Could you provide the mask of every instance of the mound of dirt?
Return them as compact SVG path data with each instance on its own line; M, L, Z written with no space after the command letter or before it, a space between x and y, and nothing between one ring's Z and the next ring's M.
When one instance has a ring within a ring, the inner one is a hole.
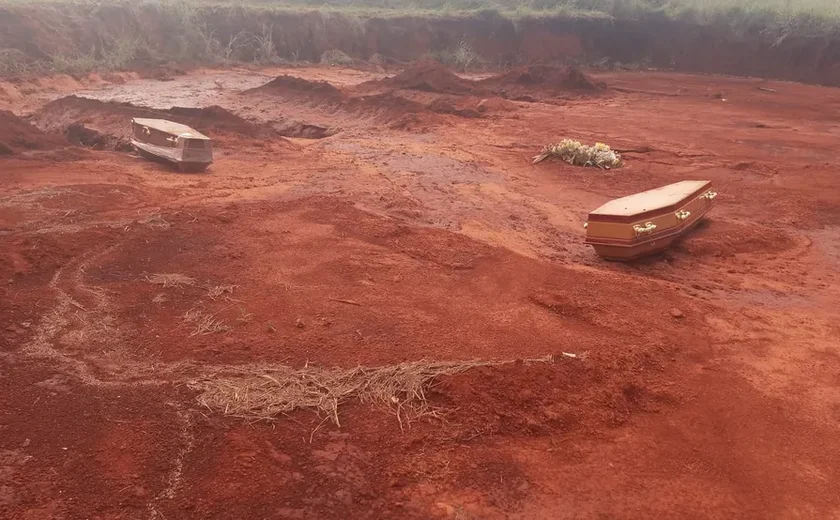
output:
M496 87L528 86L580 90L597 90L600 86L576 67L572 66L531 65L514 69L481 81L479 83Z
M270 133L268 127L250 122L236 115L221 107L215 105L202 108L196 108L174 107L164 112L169 119L176 119L203 132L208 131L217 131L238 134L255 137L263 137Z
M344 94L340 89L325 81L312 81L288 75L283 75L277 77L268 83L259 87L245 91L248 93L267 93L288 97L337 102L344 100Z
M401 89L414 90L436 93L453 94L480 93L484 90L474 82L460 77L455 74L439 62L432 60L424 60L416 63L395 76L379 80L370 81L358 86L363 89L370 89L383 88L395 90Z
M408 116L413 121L427 120L435 115L423 104L394 93L392 88L387 89L375 88L356 88L347 92L324 81L312 81L293 76L283 75L262 86L246 91L246 95L280 97L306 103L311 106L328 112L328 118L343 113L361 117L374 119L377 123L391 124ZM281 121L274 124L274 128L284 135L307 138L322 138L334 134L333 130L329 128L297 121Z
M436 113L456 115L461 117L470 118L474 118L481 117L481 113L478 111L476 102L468 100L464 100L460 97L450 96L441 96L433 101L428 105L428 109Z
M220 134L232 134L253 137L267 137L276 136L276 132L269 126L252 123L220 107L192 108L175 107L168 110L156 110L125 103L108 102L74 96L68 96L49 103L35 114L36 123L42 130L65 134L73 144L100 149L121 150L130 149L130 120L134 117L155 118L172 120L190 126L215 138Z
M69 144L59 137L47 134L9 111L0 110L0 155L12 155L29 150L47 150L65 146Z
M492 97L481 100L477 105L476 110L481 113L509 112L517 110L516 104L499 97Z
M770 227L757 223L737 223L722 221L706 220L695 231L676 244L673 250L687 253L696 258L708 257L727 258L741 254L774 255L790 250L797 247L797 241L794 236L781 229Z
M321 139L334 134L333 130L325 126L317 125L295 120L281 120L273 123L273 128L281 135L287 137L293 137L307 139Z
M428 129L429 125L437 124L440 118L425 105L416 101L403 97L392 92L351 98L344 103L342 108L360 115L374 118L377 122L389 125L391 129L408 130Z
M388 125L388 129L421 133L429 132L430 124L417 114L407 114L391 121Z
M416 114L427 112L426 107L422 104L389 92L389 93L380 94L350 98L344 105L347 109L365 113L374 113L378 115L393 117L401 116L407 114Z
M100 150L132 151L132 147L130 143L127 139L101 133L98 131L87 127L83 124L78 122L70 125L66 130L65 134L69 142L73 145Z

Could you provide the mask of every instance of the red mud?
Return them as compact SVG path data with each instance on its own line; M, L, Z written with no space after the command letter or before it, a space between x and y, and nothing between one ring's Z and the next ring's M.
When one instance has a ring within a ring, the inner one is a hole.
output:
M449 114L467 118L474 118L481 117L482 113L487 111L487 106L484 111L479 111L477 103L473 100L464 100L463 98L454 96L443 96L436 99L427 105L428 109L436 113Z
M293 76L283 75L275 78L265 85L246 91L246 94L251 93L266 93L315 102L332 102L339 103L345 99L345 94L338 88L324 81L311 81Z
M482 103L480 96L402 90L364 96L345 86L338 106L267 92L218 92L212 101L222 109L154 111L217 132L230 143L207 176L179 175L124 154L87 151L69 164L56 161L67 149L0 159L0 518L524 518L830 518L840 507L835 483L840 479L840 353L836 309L840 307L840 193L835 168L838 91L802 85L659 73L610 73L593 78L618 87L609 97L571 97L562 105L488 99L490 117L475 119L431 113L431 104ZM436 380L425 394L439 417L413 418L398 400L383 404L348 400L329 418L300 410L266 423L239 420L198 404L195 381L228 380L228 370L257 370L267 365L349 367L422 360L512 360ZM710 179L719 193L719 203L704 223L664 254L631 264L604 263L582 241L586 213L610 199L688 178ZM603 141L625 152L626 167L605 172L559 163L532 165L529 157L560 137ZM136 107L67 97L41 109L34 119L116 128ZM297 146L272 147L260 129L279 119L309 119L342 132ZM140 98L154 99L161 90L186 100L214 82L196 74L188 81L130 83ZM300 68L299 75L346 85L340 68ZM389 125L420 125L431 116L422 133L395 131ZM532 96L550 98L555 88L531 84ZM208 330L195 323L197 314L216 327ZM554 363L527 363L550 354Z
M253 98L267 99L273 105L278 98L284 103L293 102L304 103L326 113L338 112L350 115L369 117L396 128L410 129L414 123L426 125L434 120L432 112L424 105L401 96L390 90L376 92L363 89L364 94L358 95L358 89L343 90L323 81L312 81L287 75L283 75L262 86L245 91L243 95ZM324 132L315 137L323 137L331 133L324 127Z
M515 106L503 103L497 98L489 97L490 93L476 82L461 78L440 63L432 60L425 60L413 64L395 76L369 81L342 90L324 81L312 81L287 75L279 76L265 85L248 90L244 94L251 97L279 97L286 101L302 102L325 111L338 111L365 116L371 116L395 129L427 128L429 124L440 124L431 113L452 115L464 118L477 118L485 114L514 110ZM561 87L572 84L572 75L568 72L565 83L559 79L559 72L539 78L548 86ZM505 77L495 81L487 81L503 93L512 79Z
M479 83L497 88L504 89L516 86L521 87L534 87L550 89L596 90L601 87L578 68L573 66L532 65L511 70L481 81Z
M176 107L166 110L156 110L125 103L105 102L71 95L51 102L42 107L33 117L38 125L44 130L55 133L65 133L72 143L99 149L123 150L130 149L130 119L134 117L159 118L172 120L192 127L214 138L260 137L264 139L273 136L277 137L274 130L268 126L252 123L217 106L202 108L192 108Z
M573 271L549 268L451 233L410 228L360 211L331 199L307 199L295 202L252 205L244 212L238 206L176 217L169 233L139 228L120 239L121 247L89 264L89 285L121 302L114 315L122 325L123 345L138 355L156 355L166 361L197 359L230 363L258 360L287 362L297 366L309 362L325 365L366 365L424 359L457 359L463 350L481 358L538 357L568 349L581 352L589 345L600 344L598 355L622 360L652 348L664 348L664 338L625 331L621 339L613 336L613 327L595 327L595 323L616 322L642 304L642 287L629 282L619 289L611 276L589 279L584 288ZM233 327L220 344L215 337L191 335L194 328L181 322L189 309L202 309ZM164 272L183 273L197 280L196 285L168 288L144 282L144 276ZM656 305L647 304L650 312L646 331L673 307L682 305L678 294L662 292ZM206 297L212 286L238 286L231 297L249 302L246 306ZM165 352L143 340L144 332L169 339ZM618 303L610 307L587 301L595 293L612 297ZM511 331L497 316L516 316L519 327ZM294 266L277 279L266 266ZM504 289L510 301L491 303L491 295ZM693 342L692 336L673 331L683 344ZM269 230L282 230L280 237L265 242ZM355 300L359 306L337 304L334 298ZM480 310L468 308L471 301L487 301ZM216 229L224 229L229 238L220 243ZM356 286L361 278L375 282L367 287ZM331 287L325 295L318 285ZM330 243L330 255L321 252ZM243 308L250 318L242 322ZM158 296L161 302L148 306ZM287 293L285 286L298 287Z
M26 121L8 111L0 110L0 155L11 155L29 150L47 150L65 146L69 144L58 136L46 134Z
M593 94L606 87L605 83L592 80L578 68L573 66L532 65L514 69L480 81L478 83L496 94L509 99L529 100L534 99L544 100L559 96L566 97L570 95Z
M485 91L472 81L461 78L439 62L429 59L416 62L395 76L369 82L358 86L359 91L388 90L398 90L402 89L413 90L442 94L469 94L482 95Z

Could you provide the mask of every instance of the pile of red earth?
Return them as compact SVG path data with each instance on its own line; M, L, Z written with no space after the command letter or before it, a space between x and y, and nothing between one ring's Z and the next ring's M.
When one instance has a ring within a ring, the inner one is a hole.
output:
M244 135L250 137L268 137L276 132L269 127L252 123L218 106L203 108L190 108L176 107L166 110L156 110L125 103L107 102L73 96L69 96L50 102L34 115L40 129L50 132L64 133L73 144L99 149L122 150L130 149L131 118L138 117L174 120L208 134L218 133Z
M286 97L303 98L313 101L318 101L341 102L345 97L343 92L336 87L325 81L312 81L288 75L283 75L277 77L268 83L256 88L246 91L249 93L270 93L276 95L281 95Z
M503 89L507 87L537 87L576 90L596 90L601 87L576 67L569 66L531 65L514 69L478 82L496 89Z
M57 136L46 134L26 121L8 111L0 111L0 155L12 155L29 150L47 150L65 146L67 142Z
M471 118L476 118L482 116L477 107L480 103L475 102L476 98L456 96L440 96L428 105L428 109L436 113L456 115L460 117Z
M430 113L423 104L405 98L395 94L392 89L388 89L383 92L373 89L362 88L357 90L369 94L352 96L324 81L312 81L287 75L283 75L262 86L247 91L247 94L279 96L308 102L314 105L321 105L328 104L331 112L336 109L347 112L373 117L383 123L390 123L407 115L416 116Z
M407 69L395 76L363 83L358 88L362 90L367 89L371 90L384 88L394 90L402 89L449 94L472 94L481 95L486 92L474 82L459 77L439 62L432 60L424 60L416 63Z
M345 104L348 109L362 113L389 116L398 116L408 114L416 114L427 112L426 107L422 104L412 100L402 97L391 92L379 94L349 98Z

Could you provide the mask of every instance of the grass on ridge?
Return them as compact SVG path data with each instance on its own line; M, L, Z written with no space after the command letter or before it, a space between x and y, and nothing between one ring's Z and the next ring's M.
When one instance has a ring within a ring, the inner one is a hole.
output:
M610 18L621 20L658 17L702 24L716 24L720 23L795 26L808 32L823 32L840 28L840 1L836 0L145 0L138 2L127 0L0 0L0 5L125 5L158 4L177 15L184 16L186 12L207 7L227 6L248 9L281 10L319 10L325 12L355 13L363 16L436 15L453 15L475 13L492 10L509 17L527 16L560 16L590 18Z
M332 16L342 16L364 34L368 18L408 16L427 17L460 17L526 19L545 18L629 21L636 20L674 21L720 28L735 36L754 35L778 45L790 37L840 37L840 0L321 0L4 0L0 0L0 8L17 9L34 8L73 22L68 27L90 18L97 44L89 51L71 50L34 61L15 48L0 48L0 77L27 72L62 72L72 74L127 69L140 56L152 56L178 63L185 62L219 64L243 62L276 63L298 59L292 50L279 54L270 16L274 14L317 11L326 22ZM263 27L243 27L238 34L222 38L212 24L226 17L227 12L231 19L254 20L266 15ZM140 21L161 19L163 33L169 36L163 41L149 41ZM108 26L110 6L118 6L126 11L130 29ZM60 21L54 29L60 31L68 29ZM73 34L68 33L66 40L73 40Z

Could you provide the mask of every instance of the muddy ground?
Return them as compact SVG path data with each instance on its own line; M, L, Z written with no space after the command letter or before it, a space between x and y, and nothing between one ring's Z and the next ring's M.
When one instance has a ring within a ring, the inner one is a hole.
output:
M432 74L424 79L329 67L196 72L164 82L123 75L120 81L55 79L2 87L0 177L0 517L26 519L121 518L832 518L840 515L840 389L840 288L840 183L836 171L838 90L787 83L651 72L594 73L588 85ZM427 396L439 413L402 421L395 406L349 401L338 409L339 424L304 409L264 421L237 418L201 405L201 385L239 366L376 366L421 360L513 360L440 378ZM704 225L663 255L628 265L604 262L582 243L586 213L607 200L683 179L714 180L720 202ZM127 118L134 114L185 121L216 139L216 161L205 174L180 174L124 151ZM529 160L543 145L565 137L608 143L624 152L626 167L610 172ZM212 316L210 331L197 325L195 316ZM552 355L552 363L521 361ZM181 275L160 284L158 274Z

